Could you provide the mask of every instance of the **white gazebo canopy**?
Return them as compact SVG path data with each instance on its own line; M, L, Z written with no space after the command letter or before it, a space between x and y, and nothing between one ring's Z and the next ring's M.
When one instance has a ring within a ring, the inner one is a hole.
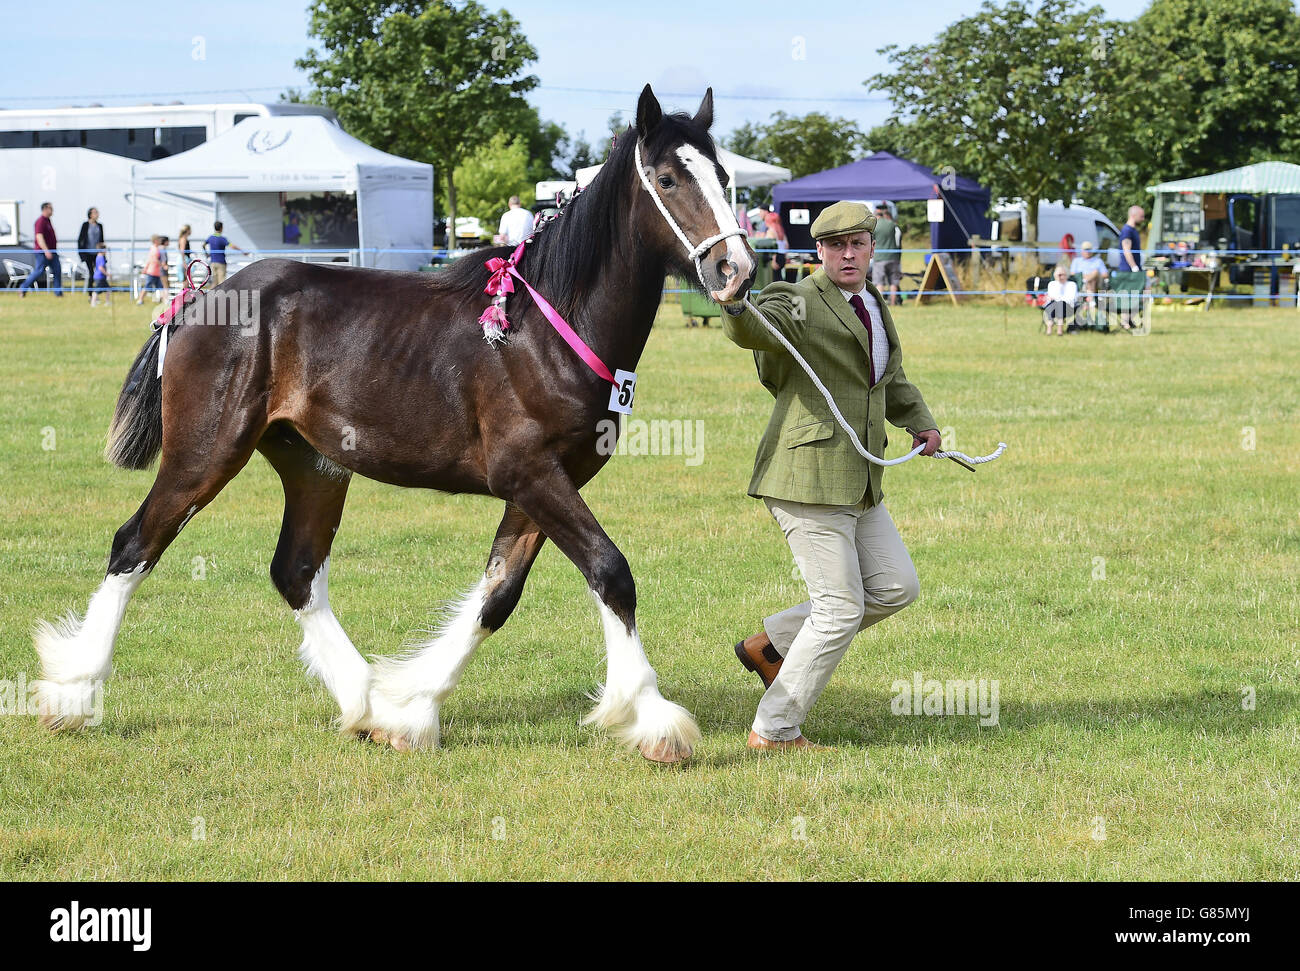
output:
M248 117L221 135L189 151L132 167L133 198L137 190L196 191L216 193L215 217L226 221L225 233L238 245L264 250L283 249L280 192L355 192L361 265L411 269L426 261L433 245L433 167L382 152L350 136L330 120L320 116Z

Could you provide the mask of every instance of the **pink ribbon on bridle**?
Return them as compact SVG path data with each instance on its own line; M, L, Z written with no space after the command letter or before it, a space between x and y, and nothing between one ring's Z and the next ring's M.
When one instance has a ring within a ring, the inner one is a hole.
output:
M544 297L540 295L519 273L515 267L525 248L526 241L518 246L508 259L492 258L485 263L491 274L484 292L494 297L494 303L484 313L480 320L485 326L495 307L500 309L499 323L503 330L507 325L504 312L504 300L506 295L515 292L513 280L518 280L528 291L545 317L576 354L599 376L617 387L617 383L611 371Z

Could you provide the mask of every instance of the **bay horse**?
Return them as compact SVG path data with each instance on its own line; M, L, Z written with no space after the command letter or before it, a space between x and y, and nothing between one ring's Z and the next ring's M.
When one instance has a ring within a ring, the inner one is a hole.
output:
M580 569L597 604L606 642L607 678L585 722L600 724L653 761L676 762L689 757L700 733L690 713L662 696L637 632L635 583L627 561L578 494L610 457L597 448L601 423L610 417L610 385L567 345L522 286L506 299L510 325L505 343L485 343L479 319L488 306L486 257L505 258L512 251L497 247L466 256L438 274L345 268L269 259L250 265L192 303L148 340L132 365L117 401L106 454L120 468L145 469L162 453L155 481L141 506L114 536L105 579L91 598L84 618L38 623L35 638L44 676L34 687L37 711L52 730L80 728L89 717L91 698L110 673L114 643L130 598L180 531L260 451L281 478L286 502L270 575L304 632L299 656L337 701L341 731L404 751L440 745L439 712L477 647L504 624L517 604L530 568L547 537ZM647 342L667 272L696 280L718 302L738 301L751 286L757 261L722 194L726 178L709 133L714 110L710 88L695 115L665 113L648 84L639 97L636 117L596 179L526 246L517 268L609 368L633 371ZM400 486L495 496L506 504L482 575L430 640L396 656L364 661L329 608L329 556L353 473ZM217 302L246 296L258 310L252 326L198 326L222 319Z

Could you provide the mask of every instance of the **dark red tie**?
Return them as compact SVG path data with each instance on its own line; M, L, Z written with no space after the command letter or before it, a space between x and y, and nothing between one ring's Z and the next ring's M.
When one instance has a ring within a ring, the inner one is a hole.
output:
M872 332L873 326L871 317L860 294L855 294L850 297L849 301L853 308L855 313L866 329L869 341L873 347ZM872 384L876 383L877 379L873 361L871 380Z

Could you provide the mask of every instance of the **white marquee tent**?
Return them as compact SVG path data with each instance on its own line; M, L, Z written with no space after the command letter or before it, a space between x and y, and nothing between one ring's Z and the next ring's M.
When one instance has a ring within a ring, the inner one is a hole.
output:
M133 197L151 190L215 192L214 218L224 221L224 235L243 248L269 252L288 249L282 237L283 220L279 193L335 192L355 194L361 265L412 270L428 260L433 247L433 167L379 151L350 136L329 120L320 116L249 117L216 138L186 152L168 158L132 166ZM196 240L206 236L196 228Z

